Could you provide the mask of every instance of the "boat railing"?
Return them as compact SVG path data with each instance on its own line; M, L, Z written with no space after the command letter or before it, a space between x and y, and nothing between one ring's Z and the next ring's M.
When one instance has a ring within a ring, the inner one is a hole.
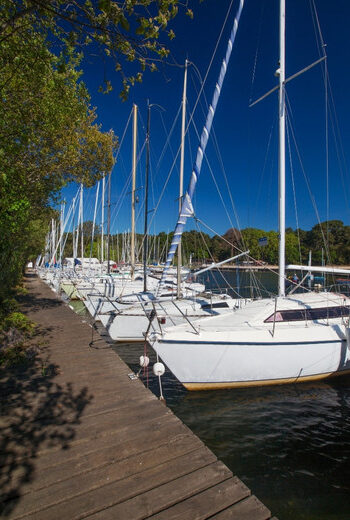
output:
M197 335L199 334L199 332L194 326L191 322L189 318L188 317L175 302L175 300L172 300L172 303L180 313L183 317L186 320Z
M173 325L175 325L175 321L172 319L171 315L163 305L163 302L157 299L151 301L152 305L152 312L145 308L143 302L140 302L145 315L153 323L147 328L149 333L152 327L154 332L157 332L153 324L155 317L159 328L160 333L163 334L162 325L165 323L166 319L170 319ZM192 323L189 318L177 304L175 299L167 300L169 302L176 308L179 313L190 326L197 335L199 332ZM165 316L159 316L159 311L162 310ZM146 341L147 339L148 333L145 336Z
M121 311L117 308L115 300L111 299L110 297L99 292L96 293L88 293L86 296L94 310L93 319L94 317L95 320L98 315L104 315L113 313L114 314L120 314ZM111 310L104 312L99 312L99 311L106 302L110 304L113 308L113 310ZM98 298L98 302L96 306L95 302L97 297Z
M349 283L345 282L342 283L340 282L327 286L327 291L332 292L334 292L347 295L348 297L350 294L350 280Z

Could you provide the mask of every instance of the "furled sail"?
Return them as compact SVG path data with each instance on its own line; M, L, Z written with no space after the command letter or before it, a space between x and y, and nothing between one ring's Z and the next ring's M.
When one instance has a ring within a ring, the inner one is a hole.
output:
M199 146L198 147L196 159L192 172L188 189L183 199L178 221L176 225L172 242L168 254L161 279L158 286L157 295L161 291L168 269L171 264L177 249L179 243L188 217L193 215L192 199L196 184L199 177L205 150L207 145L214 116L221 90L223 84L237 31L240 18L244 4L244 0L240 0L239 5L233 25L227 46L226 53L221 66L219 77L217 81L205 124L203 128Z

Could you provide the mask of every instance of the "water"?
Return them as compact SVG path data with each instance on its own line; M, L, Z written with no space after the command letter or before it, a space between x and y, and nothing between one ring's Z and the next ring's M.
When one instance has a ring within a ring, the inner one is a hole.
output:
M209 290L220 291L225 290L234 297L237 296L237 291L243 298L258 297L269 297L277 294L278 290L278 280L277 273L270 271L258 271L235 269L236 270L218 271L208 271L198 276L198 282L204 283ZM338 283L337 278L332 275L326 275L326 282L327 290L338 292L349 295L350 293L350 283ZM305 289L301 287L296 288L287 281L286 288L287 294L292 288L296 292L303 292ZM300 281L305 277L306 272L296 272ZM308 289L308 281L306 278L304 285ZM320 283L319 279L315 277L314 282Z
M271 387L239 389L205 392L187 392L168 370L162 378L163 391L168 406L252 491L280 520L350 520L350 377L329 382L301 384ZM139 370L139 356L145 352L142 344L121 344L112 347L135 373ZM223 278L215 273L204 273L203 280L207 285L227 287L227 282L236 287L236 273L226 273ZM159 395L158 379L150 371L148 375L141 373L141 379L155 394ZM272 291L276 290L276 278L268 273L258 273L259 281ZM245 296L249 296L251 281L248 273L240 273L240 285L246 287ZM148 349L152 365L156 356Z
M228 288L227 292L234 297L238 294L244 298L255 297L267 297L272 294L276 294L278 280L275 273L267 271L257 271L257 272L239 269L240 270L220 271L214 270L208 271L198 276L198 282L204 283L206 288L218 291Z

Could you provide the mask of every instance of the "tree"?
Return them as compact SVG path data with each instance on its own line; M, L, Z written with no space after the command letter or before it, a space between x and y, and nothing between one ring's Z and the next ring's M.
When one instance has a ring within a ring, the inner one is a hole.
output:
M120 72L123 86L121 97L126 99L131 85L141 81L146 68L152 71L157 69L156 63L168 56L169 50L161 38L162 34L168 42L175 37L174 31L168 27L170 21L178 14L179 5L189 17L193 16L192 10L187 7L187 2L183 4L177 0L127 0L123 2L112 0L76 0L71 2L66 0L3 0L1 9L2 19L0 26L0 39L12 38L18 29L22 30L30 23L39 32L48 36L50 40L72 48L84 49L89 45L99 52L102 58L112 59L115 70ZM105 79L103 90L107 92L112 89L111 81Z
M349 237L347 230L342 221L337 220L323 222L313 227L307 234L307 243L311 252L312 250L313 263L321 265L322 255L322 250L323 248L325 263L341 263L346 262L346 256L343 255L345 245L349 245L348 239Z
M113 162L113 151L116 141L112 133L104 134L94 122L96 114L89 104L90 100L84 84L79 81L80 73L78 69L80 57L71 52L56 56L49 51L46 39L26 18L26 24L22 18L23 26L8 27L0 44L1 95L0 100L0 236L0 300L17 282L21 275L28 251L26 243L31 241L31 233L42 236L50 213L50 202L56 200L62 185L74 180L90 185L111 170Z
M247 228L242 231L242 237L244 241L245 246L250 252L250 256L257 260L262 260L262 250L264 249L259 246L259 238L262 238L266 236L266 232L262 230L254 228Z
M292 231L290 232L286 232L285 243L285 248L286 260L287 264L297 264L301 261L299 253L299 244L297 235Z

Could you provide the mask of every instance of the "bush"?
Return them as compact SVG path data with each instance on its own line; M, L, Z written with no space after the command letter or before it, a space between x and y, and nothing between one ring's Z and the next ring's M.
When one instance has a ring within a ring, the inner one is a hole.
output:
M5 317L2 323L2 327L1 327L4 332L8 332L12 329L16 329L22 333L26 337L30 337L33 333L35 329L35 324L30 320L23 314L19 312L12 312L7 316Z
M4 367L8 367L24 363L33 357L33 350L26 341L33 335L36 325L23 314L16 311L8 314L2 321L0 325L0 366Z

